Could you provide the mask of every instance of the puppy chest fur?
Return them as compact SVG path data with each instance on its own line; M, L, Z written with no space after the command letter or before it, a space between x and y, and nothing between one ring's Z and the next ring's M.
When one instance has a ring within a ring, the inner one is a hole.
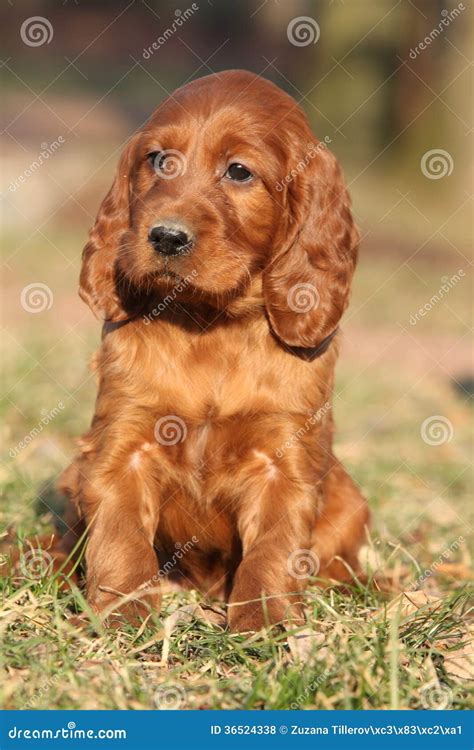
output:
M282 479L295 485L310 487L316 513L318 478L324 472L325 460L315 448L319 443L328 453L330 442L330 409L320 409L330 398L334 351L313 363L304 362L281 349L270 334L266 322L256 317L244 322L232 321L198 336L165 319L147 326L140 320L116 329L105 336L98 358L100 377L96 415L86 443L94 443L94 461L98 450L108 454L107 464L116 471L133 474L146 490L141 501L143 522L153 516L148 507L151 502L160 506L159 534L169 547L172 542L183 544L195 534L199 539L196 549L217 550L232 556L238 533L236 520L251 496L257 506L262 493L271 495ZM258 516L258 506L246 512L245 525L252 525L252 513Z

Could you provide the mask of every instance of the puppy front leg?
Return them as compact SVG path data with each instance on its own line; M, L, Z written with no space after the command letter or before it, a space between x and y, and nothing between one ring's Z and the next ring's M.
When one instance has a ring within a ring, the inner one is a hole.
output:
M137 616L146 616L150 610L159 611L161 598L157 590L159 583L159 563L153 544L159 520L159 501L155 487L155 497L147 486L132 469L125 473L116 471L114 480L111 473L99 482L95 479L93 489L97 502L88 503L89 539L86 551L87 585L87 598L94 610L100 613L112 609L115 601L120 614L132 622L137 622ZM120 598L124 595L130 595L130 601L120 604Z
M267 625L283 622L299 624L304 621L300 594L306 583L307 575L301 575L301 562L298 557L309 558L308 574L317 573L311 569L310 544L315 502L308 491L281 475L267 484L260 496L247 495L246 508L238 521L243 551L242 560L236 572L229 601L229 627L235 632L256 631Z

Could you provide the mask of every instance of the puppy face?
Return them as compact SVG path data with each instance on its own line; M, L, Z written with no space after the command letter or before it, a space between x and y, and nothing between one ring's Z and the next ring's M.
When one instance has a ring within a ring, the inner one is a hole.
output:
M133 146L132 170L129 176L131 213L130 226L120 239L118 250L118 269L138 287L158 286L184 278L191 279L190 286L198 292L200 297L212 301L242 292L254 273L266 264L281 212L279 196L274 196L279 157L264 139L264 129L257 116L262 108L253 106L244 110L217 86L206 102L199 95L167 100L154 116Z
M347 303L350 281L356 257L357 233L353 225L348 198L336 160L315 138L303 113L294 100L270 82L244 71L230 71L194 81L165 100L141 132L133 137L122 154L114 184L104 200L83 255L80 295L105 319L118 320L129 317L131 308L180 284L179 300L191 304L206 303L221 309L246 292L257 273L262 275L262 292L273 332L289 344L312 347L334 329ZM315 303L311 306L297 302L301 293Z

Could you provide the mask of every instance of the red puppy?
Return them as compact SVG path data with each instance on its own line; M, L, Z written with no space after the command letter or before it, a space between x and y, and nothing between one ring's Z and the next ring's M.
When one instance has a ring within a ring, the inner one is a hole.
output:
M83 256L79 294L105 323L103 341L97 357L98 395L92 426L80 442L80 452L62 479L62 487L90 531L86 554L88 599L98 611L111 607L120 595L130 594L131 603L121 609L130 615L159 605L160 565L180 572L183 582L228 599L230 628L245 631L301 615L298 595L306 581L300 565L307 564L309 573L342 578L346 570L338 555L354 568L368 515L365 501L332 452L333 427L331 397L337 353L337 326L347 304L357 254L358 234L351 215L350 202L336 158L314 136L303 113L294 100L270 82L245 71L228 71L191 82L163 102L143 129L132 137L121 157L114 183L102 204Z

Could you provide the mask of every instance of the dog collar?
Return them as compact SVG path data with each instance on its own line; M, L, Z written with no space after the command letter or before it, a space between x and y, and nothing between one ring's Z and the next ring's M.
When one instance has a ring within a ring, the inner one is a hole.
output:
M272 331L273 336L284 349L289 353L305 361L311 362L326 352L339 329L337 328L327 336L315 347L304 347L294 346L287 344ZM121 327L137 319L133 317L116 322L105 320L102 331L102 338L112 331Z
M283 346L285 350L297 357L306 361L311 362L326 352L333 339L338 331L338 327L327 336L315 347L306 347L292 346L287 344L277 337L279 343Z

